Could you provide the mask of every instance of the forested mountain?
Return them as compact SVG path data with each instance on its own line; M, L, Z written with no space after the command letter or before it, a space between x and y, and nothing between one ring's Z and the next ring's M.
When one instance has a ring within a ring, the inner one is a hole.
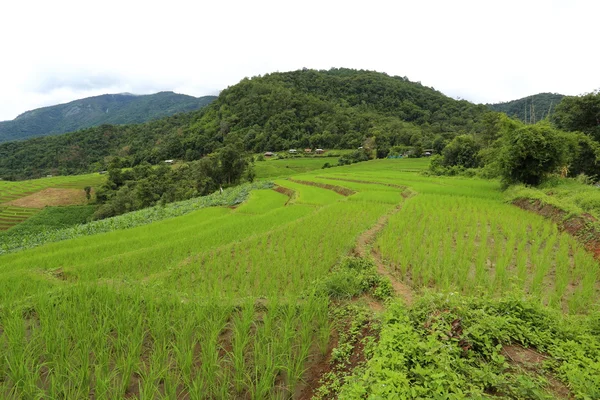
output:
M291 148L315 147L330 148L357 148L369 137L382 153L395 146L410 146L416 148L441 148L454 137L460 134L484 134L494 113L485 106L452 99L433 89L400 77L375 72L340 69L321 71L305 69L286 73L274 73L243 80L239 83L222 91L218 99L201 110L138 125L114 126L105 125L59 136L39 138L24 142L7 143L0 145L0 177L7 179L18 179L49 174L66 174L105 169L112 156L124 157L125 165L137 165L143 162L156 163L165 159L195 160L214 152L228 143L241 143L247 151L276 151Z
M564 96L556 93L539 93L534 95L512 101L494 104L487 104L492 110L505 113L509 116L520 120L526 123L534 123L542 120L552 114Z
M198 109L208 104L217 97L207 96L198 98L171 92L161 92L152 95L114 94L108 94L77 100L64 104L41 108L25 112L11 121L0 122L0 142L27 139L35 137L65 133L103 124L125 124L140 123L161 118L182 112L186 112Z

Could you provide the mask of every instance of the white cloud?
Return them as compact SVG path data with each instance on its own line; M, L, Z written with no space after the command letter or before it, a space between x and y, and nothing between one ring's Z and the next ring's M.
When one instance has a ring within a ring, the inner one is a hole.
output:
M373 0L368 2L313 0L298 2L266 1L172 1L167 2L108 0L94 3L64 0L3 3L0 7L3 22L0 26L2 61L0 65L0 120L9 119L26 110L97 94L120 92L149 93L161 90L172 90L196 96L215 93L247 76L307 67L322 69L333 67L364 68L408 77L452 96L479 102L505 101L544 91L577 94L600 88L600 77L596 72L596 16L600 14L600 4L593 0L583 1L508 0L503 2L488 2L471 0L387 1Z

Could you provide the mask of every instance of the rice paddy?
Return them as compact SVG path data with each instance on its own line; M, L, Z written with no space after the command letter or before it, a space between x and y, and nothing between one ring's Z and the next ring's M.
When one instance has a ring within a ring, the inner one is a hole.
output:
M236 207L205 207L143 225L114 225L114 229L0 255L0 398L188 399L282 399L299 398L311 360L326 355L332 339L331 310L337 305L316 287L344 257L353 252L360 237L389 215L371 246L389 275L413 289L416 296L432 291L498 298L509 295L527 296L546 308L573 315L586 314L598 306L598 262L574 239L561 232L549 221L505 203L497 182L475 179L421 176L422 160L382 160L294 175L293 180L277 178L275 190L265 187L253 190L247 201ZM332 187L345 188L344 196Z

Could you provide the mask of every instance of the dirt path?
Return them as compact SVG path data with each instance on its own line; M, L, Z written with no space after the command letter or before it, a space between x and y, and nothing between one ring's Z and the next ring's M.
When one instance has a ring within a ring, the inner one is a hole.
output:
M375 251L372 246L378 233L384 229L388 222L391 216L401 211L403 204L400 204L390 212L380 217L376 224L368 230L361 234L357 241L356 245L353 251L354 255L360 257L364 257L369 254L371 255L378 269L378 273L389 278L390 280L396 296L400 298L408 305L412 304L413 300L413 296L412 289L407 285L397 280L389 271L385 265L379 253ZM405 198L410 195L402 193Z

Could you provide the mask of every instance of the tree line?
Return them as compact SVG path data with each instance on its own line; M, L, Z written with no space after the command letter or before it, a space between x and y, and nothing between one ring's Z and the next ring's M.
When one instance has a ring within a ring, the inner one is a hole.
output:
M552 174L558 174L569 177L584 176L587 181L596 182L600 180L600 92L596 91L582 96L566 96L557 106L554 114L549 118L531 125L500 115L490 117L488 127L483 135L458 135L443 148L440 154L432 159L430 171L435 174L447 174L474 173L471 168L482 168L484 175L501 177L505 184L520 183L539 185Z

